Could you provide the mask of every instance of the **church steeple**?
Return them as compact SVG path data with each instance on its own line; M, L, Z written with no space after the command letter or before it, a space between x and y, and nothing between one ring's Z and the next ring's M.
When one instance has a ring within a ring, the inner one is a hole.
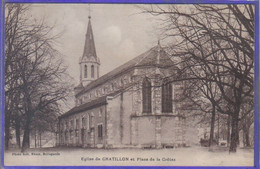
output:
M92 81L98 78L99 78L99 69L100 61L98 57L97 56L95 47L94 38L91 22L91 17L89 14L88 19L89 19L88 22L87 30L85 38L85 43L82 57L80 57L80 62L79 60L80 68L80 83L84 86L85 86Z
M84 50L82 58L85 57L93 57L97 58L95 46L93 32L91 22L91 16L87 17L89 18L88 24L87 31L86 35L85 40Z

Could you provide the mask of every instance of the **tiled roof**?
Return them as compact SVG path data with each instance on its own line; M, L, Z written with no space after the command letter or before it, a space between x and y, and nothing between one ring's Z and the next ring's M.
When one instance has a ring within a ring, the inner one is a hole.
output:
M79 113L84 111L89 110L93 108L98 107L98 106L107 104L107 97L112 96L114 96L120 93L121 92L123 91L121 90L117 91L116 91L105 96L100 97L87 103L83 104L79 106L77 106L73 108L67 112L63 114L60 116L58 117L60 118L67 117L74 114Z
M63 114L60 116L59 117L59 118L63 118L74 114L79 113L83 111L84 111L97 107L101 105L103 105L107 103L106 101L106 97L108 96L105 96L101 97L87 103L83 104L79 106L77 106L73 108L67 112Z
M138 56L122 65L116 68L110 72L91 82L80 92L75 96L78 96L93 88L106 82L112 78L122 73L135 67L148 66L168 67L173 65L173 61L171 60L169 55L160 47L162 46L157 45L146 52ZM159 63L157 59L157 57L158 59L159 57Z

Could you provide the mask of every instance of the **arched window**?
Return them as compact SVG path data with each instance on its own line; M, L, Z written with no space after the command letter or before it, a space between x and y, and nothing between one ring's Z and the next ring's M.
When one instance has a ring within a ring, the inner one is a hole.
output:
M87 78L87 65L85 65L84 68L84 78Z
M85 117L82 117L82 128L85 128L86 126L86 121Z
M90 128L90 122L89 118L90 120L90 115L89 114L87 115L86 126L87 130L91 129Z
M91 65L91 77L94 78L94 65Z
M143 81L142 87L143 103L143 113L151 113L151 83L148 78L145 78Z
M122 77L121 79L121 83L119 83L123 86L124 85L124 81Z
M111 90L114 91L115 87L113 83L111 83Z
M76 130L80 129L79 128L79 119L76 119Z
M97 65L97 78L99 78L99 67Z
M162 112L165 113L172 113L172 87L171 83L164 83L162 86Z

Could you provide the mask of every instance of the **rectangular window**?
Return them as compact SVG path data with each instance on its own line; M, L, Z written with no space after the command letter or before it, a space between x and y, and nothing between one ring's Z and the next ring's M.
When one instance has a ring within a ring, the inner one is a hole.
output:
M73 124L73 120L71 120L70 123L70 129L73 129L74 128Z
M67 130L69 129L68 122L67 120L65 123L65 127L64 125L66 131Z
M65 123L61 122L60 126L59 126L61 131L65 130L64 125L64 124Z
M98 124L98 137L102 139L103 137L103 127L101 123L99 126Z
M66 130L65 135L65 141L67 144L68 138L68 132Z
M88 114L87 119L87 130L89 130L90 126L90 119L89 121L90 116Z
M73 140L73 133L74 132L70 131L70 143L74 142L73 141L72 138Z
M79 129L79 119L76 119L76 129Z
M84 145L85 139L85 129L81 129L81 139L82 145Z
M85 128L86 126L86 120L84 116L82 119L82 128Z
M90 121L89 125L90 127L94 127L94 114L91 113L89 117L90 117L90 120L88 121Z

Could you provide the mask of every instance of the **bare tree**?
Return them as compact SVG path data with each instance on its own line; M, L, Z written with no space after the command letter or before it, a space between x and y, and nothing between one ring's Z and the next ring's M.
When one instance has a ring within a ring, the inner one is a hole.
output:
M30 143L30 134L32 126L32 121L39 121L39 114L41 114L50 120L53 116L47 116L48 113L58 113L57 106L60 101L65 101L66 97L70 91L71 87L69 77L66 73L66 68L63 63L61 58L61 54L53 48L57 36L51 36L52 27L47 26L43 21L40 22L36 21L32 22L31 20L27 21L28 17L25 17L28 6L20 4L8 4L7 7L6 25L10 25L15 24L17 27L15 31L11 31L13 26L5 28L7 33L5 54L6 62L5 76L6 80L5 91L6 104L9 104L9 108L5 110L6 120L6 135L8 135L10 128L10 123L7 122L12 118L17 120L17 112L20 112L20 116L23 117L23 134L22 151L29 147ZM14 124L19 126L20 122L13 120ZM13 93L17 93L16 97L12 99ZM8 145L9 136L5 138ZM15 136L20 138L20 133ZM7 144L5 148L9 148ZM15 20L11 18L17 18ZM13 82L16 85L12 85Z
M11 117L15 117L16 125L16 135L18 146L20 147L19 119L20 114L19 113L19 107L21 92L18 90L20 86L20 82L21 81L17 80L19 76L19 72L17 68L17 63L20 61L16 54L22 44L22 43L19 39L21 33L20 28L24 20L22 19L21 15L29 9L18 5L7 5L6 15L5 20L5 148L8 149L9 145L11 123L13 119Z
M204 68L209 76L191 76L183 78L181 75L179 80L194 80L207 81L207 83L214 83L218 89L221 96L230 107L229 111L225 111L223 101L217 104L218 100L212 99L213 103L221 113L229 113L232 119L231 122L232 130L231 135L230 152L236 152L238 137L239 127L238 129L239 116L241 112L241 106L248 97L253 98L254 72L254 5L250 5L193 5L188 7L188 9L178 5L170 5L164 8L157 6L152 6L149 8L141 9L145 12L154 15L161 15L166 17L163 20L163 28L165 37L171 40L170 49L174 56L180 56L180 64L189 63L191 59L195 63L192 65L184 66L181 72L187 72L195 68L199 69ZM200 73L198 70L197 75Z

